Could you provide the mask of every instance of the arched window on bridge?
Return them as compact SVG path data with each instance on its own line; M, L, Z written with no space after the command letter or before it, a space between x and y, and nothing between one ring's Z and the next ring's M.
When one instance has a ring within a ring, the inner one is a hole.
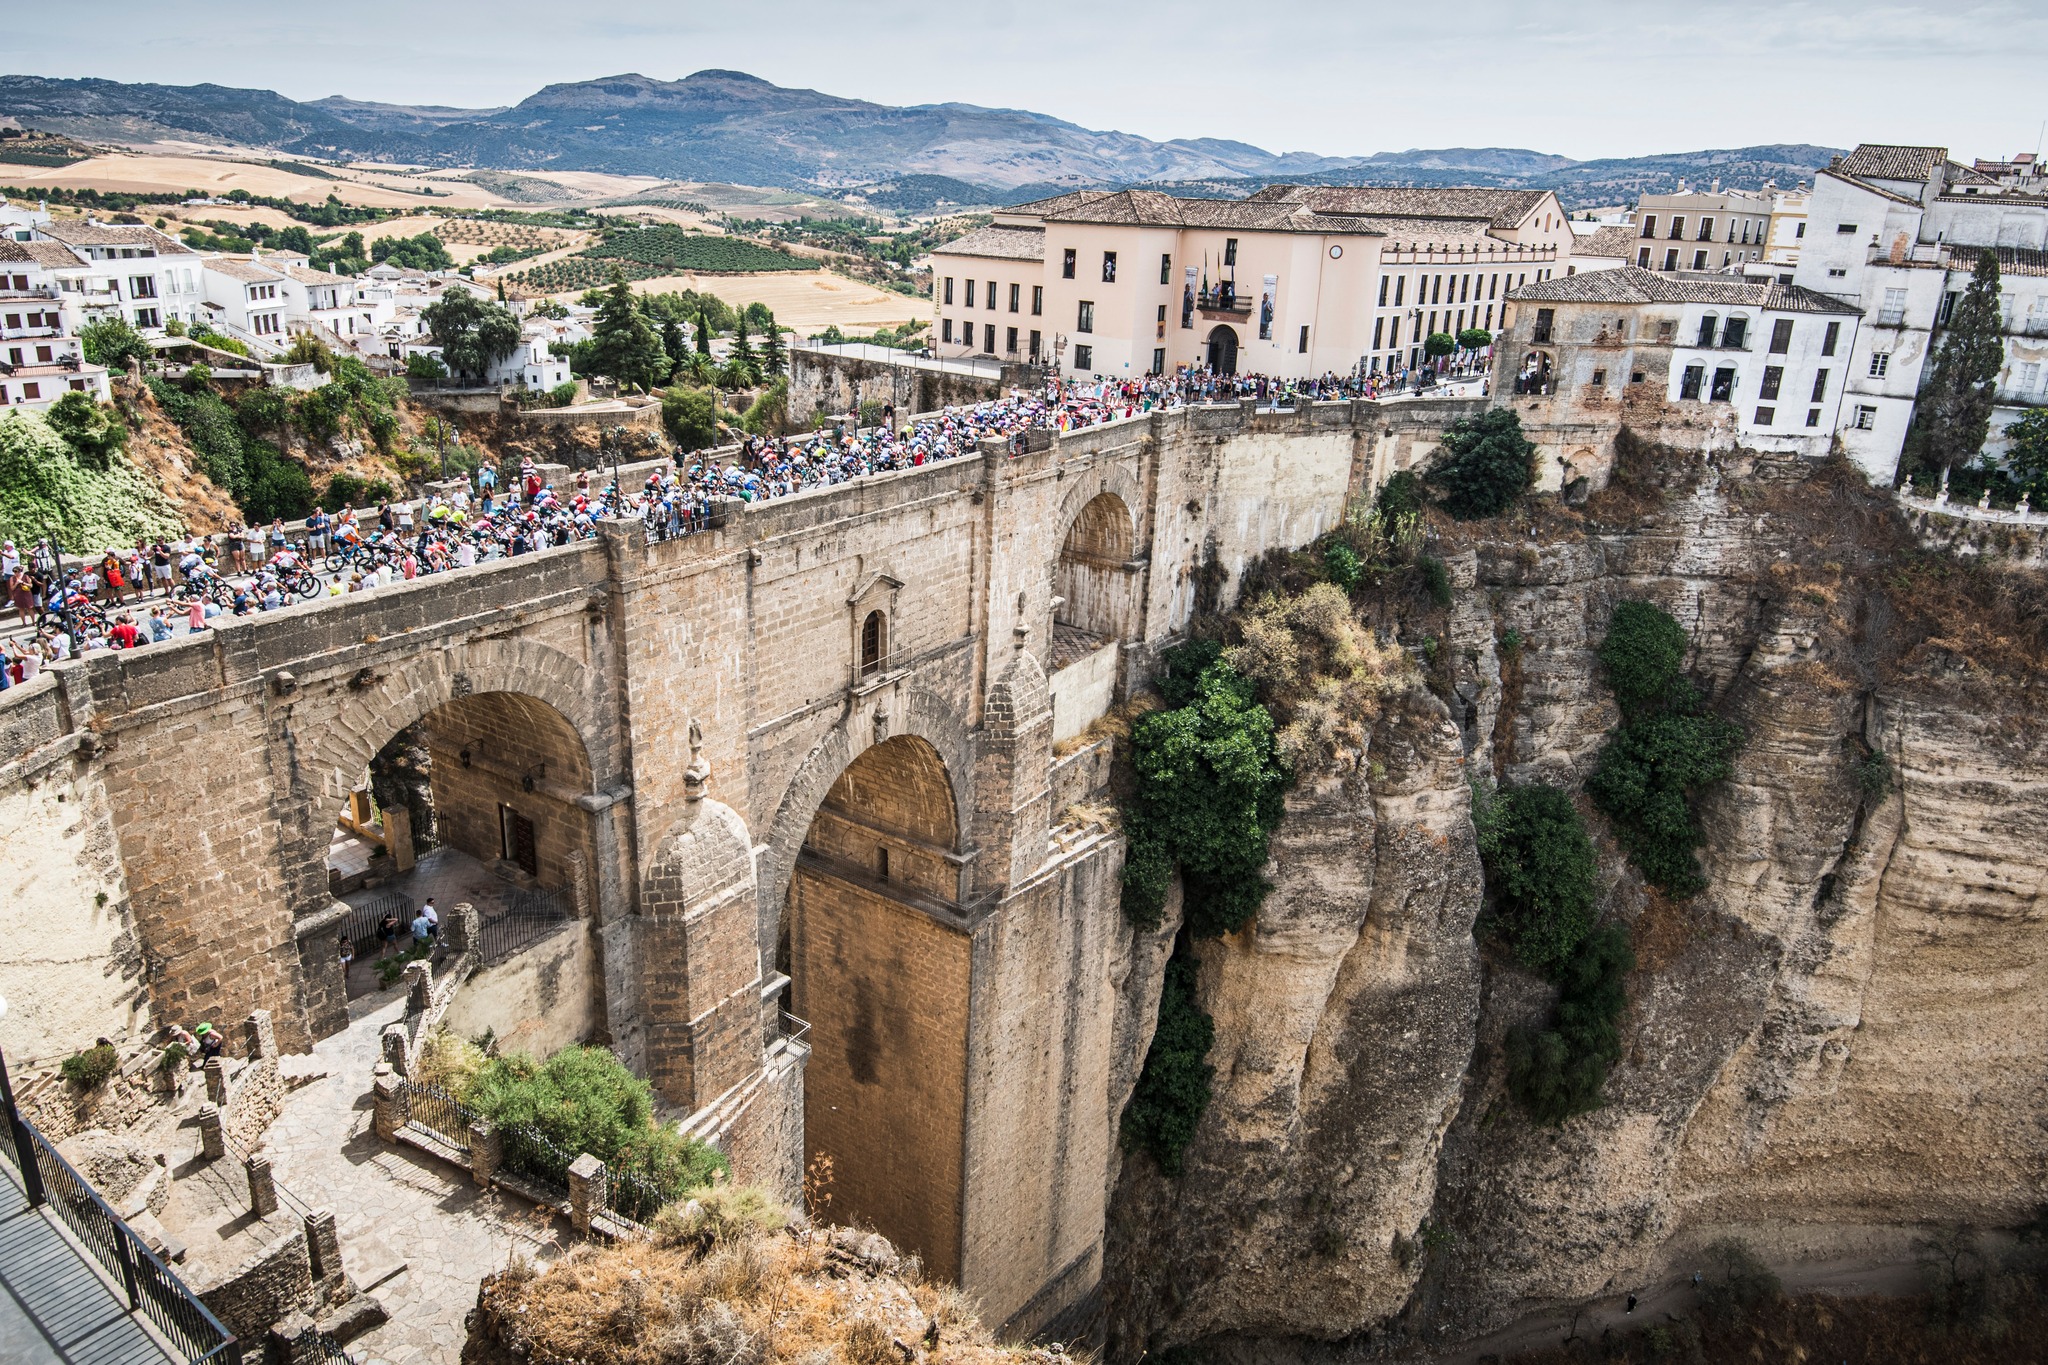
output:
M886 658L887 642L887 622L883 611L876 610L868 613L863 622L860 635L860 653L859 676L864 679L879 673Z

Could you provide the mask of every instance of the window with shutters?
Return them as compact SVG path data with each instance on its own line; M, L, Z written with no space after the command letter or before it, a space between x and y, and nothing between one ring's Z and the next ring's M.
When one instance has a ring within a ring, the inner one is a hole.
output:
M1093 329L1093 302L1084 300L1078 303L1076 330L1083 333L1090 333Z
M1841 323L1837 321L1832 321L1827 324L1821 354L1825 356L1835 356L1840 334Z
M954 303L955 293L955 281L953 277L945 277L943 284L943 304L950 305Z
M1818 403L1824 400L1826 396L1830 371L1824 368L1817 371L1811 393L1810 401Z
M1159 283L1163 286L1171 284L1171 267L1172 259L1170 254L1161 254Z
M1655 238L1658 220L1656 215L1646 215L1643 220L1640 237L1647 238Z
M1905 317L1907 302L1907 289L1901 288L1885 288L1877 322L1880 326L1897 326L1902 324Z
M1237 262L1238 238L1227 238L1225 245L1223 257L1223 264L1227 266L1234 266Z
M1788 354L1794 325L1792 320L1786 319L1774 320L1772 335L1769 349L1771 354Z
M1775 414L1774 407L1759 407L1755 409L1754 424L1761 427L1768 427L1774 422Z
M976 306L976 293L977 283L974 279L970 278L965 281L964 307L972 308Z
M1782 384L1784 371L1783 366L1766 366L1763 371L1759 394L1759 398L1766 401L1775 401L1779 396Z
M1092 345L1076 345L1075 350L1075 368L1080 371L1093 371Z
M1873 352L1870 359L1869 368L1869 376L1876 378L1887 377L1890 356L1890 352Z
M1682 376L1680 395L1680 399L1695 401L1700 398L1704 377L1704 367L1699 365L1686 366Z
M1020 312L1021 302L1021 284L1013 283L1009 285L1008 304L1008 311L1014 314Z
M1031 315L1040 316L1043 312L1043 287L1034 285L1032 289L1032 298Z

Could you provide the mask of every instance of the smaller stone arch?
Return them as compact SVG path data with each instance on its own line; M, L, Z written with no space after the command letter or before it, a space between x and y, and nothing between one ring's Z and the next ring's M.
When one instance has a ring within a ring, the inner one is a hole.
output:
M1120 641L1130 637L1138 614L1141 574L1136 559L1136 528L1131 509L1117 492L1101 491L1082 506L1069 522L1054 567L1055 625L1105 641Z
M863 723L867 713L847 716L822 737L798 767L770 821L759 866L761 909L760 944L765 960L773 960L784 931L784 917L791 875L814 815L839 776L867 749L893 735L913 735L928 741L940 757L953 792L955 809L962 812L975 810L971 781L976 750L969 728L954 708L922 687L900 688L900 702L889 719L889 736L878 737L871 722Z

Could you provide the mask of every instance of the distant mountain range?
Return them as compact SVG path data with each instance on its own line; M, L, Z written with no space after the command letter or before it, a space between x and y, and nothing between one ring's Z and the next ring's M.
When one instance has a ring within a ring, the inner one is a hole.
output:
M778 86L744 73L709 69L673 82L632 74L547 87L509 109L395 105L333 97L301 103L266 90L0 76L0 115L30 127L96 141L199 140L312 156L512 170L593 171L828 191L868 189L872 202L911 211L946 204L1002 203L1086 185L1163 184L1232 195L1273 180L1419 184L1473 184L1556 189L1569 206L1614 202L1688 178L1745 187L1810 177L1836 150L1800 144L1585 162L1521 149L1459 148L1340 157L1267 150L1221 139L1153 140L1115 131L1096 131L1034 112L959 104L892 106Z

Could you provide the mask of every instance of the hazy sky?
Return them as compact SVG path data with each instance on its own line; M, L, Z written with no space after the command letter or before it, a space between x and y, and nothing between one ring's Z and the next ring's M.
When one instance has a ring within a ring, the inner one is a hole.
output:
M1444 146L1518 146L1584 158L1786 141L1848 146L1860 140L1945 144L1966 158L2035 148L2048 108L2041 53L2048 50L2048 4L2040 0L1941 3L1826 0L1733 0L1684 6L1634 0L1461 0L1439 4L1288 0L1033 0L1032 4L895 0L596 0L355 0L333 5L211 6L136 0L102 0L81 12L62 5L11 5L0 66L18 73L271 88L298 99L334 94L404 103L510 105L543 85L634 71L669 80L709 66L743 70L777 83L895 104L953 101L1030 109L1081 124L1160 138L1210 136L1333 155Z

